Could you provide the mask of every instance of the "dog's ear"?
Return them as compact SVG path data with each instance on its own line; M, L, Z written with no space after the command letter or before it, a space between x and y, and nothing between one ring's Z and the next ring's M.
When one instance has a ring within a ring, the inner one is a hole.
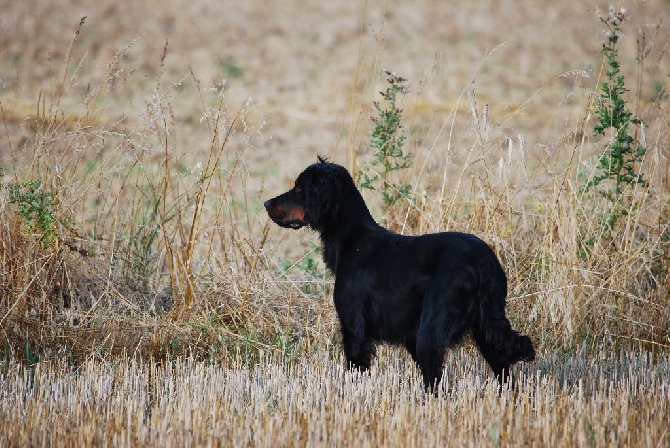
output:
M344 205L346 184L342 174L337 170L330 167L325 167L318 169L310 169L305 178L305 203L306 219L311 228L318 230L323 230L324 224L331 222L336 222L342 206Z

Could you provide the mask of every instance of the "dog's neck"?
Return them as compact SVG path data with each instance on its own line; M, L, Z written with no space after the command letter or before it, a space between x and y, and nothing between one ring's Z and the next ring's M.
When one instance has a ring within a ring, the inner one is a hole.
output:
M319 232L322 245L323 258L329 270L335 275L337 274L340 255L342 251L347 249L350 245L374 231L380 229L384 230L373 218L360 193L357 192L358 196L355 200L347 204L334 216L332 221L328 220L332 225L327 225L320 229L314 229Z

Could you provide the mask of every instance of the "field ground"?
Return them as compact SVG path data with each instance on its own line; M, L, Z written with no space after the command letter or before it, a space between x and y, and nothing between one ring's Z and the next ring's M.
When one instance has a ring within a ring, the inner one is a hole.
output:
M645 153L632 166L646 182L625 182L620 193L611 179L589 190L623 125L597 136L593 131L610 103L602 88L608 67L601 53L609 5L585 0L520 2L512 0L381 2L154 0L0 1L0 446L76 445L371 446L670 446L670 43L670 3L666 0L630 1L627 8L617 44L626 107L643 122L627 121L627 137ZM333 281L321 262L315 233L282 229L270 224L261 203L290 186L298 173L319 154L348 167L356 176L380 174L370 137L387 82L385 70L405 77L409 91L398 99L411 166L390 174L387 185L406 185L410 196L390 205L381 200L382 184L363 192L376 219L396 231L411 234L448 230L474 232L493 246L509 277L508 313L515 329L531 336L538 350L538 361L519 366L520 388L497 395L489 373L469 343L447 356L444 394L435 401L422 396L415 368L401 351L384 347L369 377L345 372L331 297Z
M632 351L615 355L608 353L582 353L568 356L544 355L536 366L518 372L520 379L516 391L504 390L500 395L482 362L470 349L453 352L447 361L444 388L437 399L424 397L419 374L408 359L393 350L384 350L370 376L346 372L343 361L329 354L301 356L283 359L270 356L256 364L209 365L190 359L177 359L162 365L132 361L109 364L88 361L75 370L44 362L33 370L11 365L0 387L0 425L6 429L0 436L2 446L306 446L415 447L438 446L668 446L670 434L667 423L670 418L670 363L667 358L655 361L647 354Z

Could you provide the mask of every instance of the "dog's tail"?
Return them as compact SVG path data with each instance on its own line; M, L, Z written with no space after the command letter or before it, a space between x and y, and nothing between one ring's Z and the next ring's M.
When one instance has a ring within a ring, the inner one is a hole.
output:
M529 337L525 335L521 335L511 327L511 325L504 312L497 312L491 309L487 309L480 317L479 324L473 327L473 334L477 343L488 362L496 370L497 364L504 368L521 361L531 361L535 359L535 351L532 343Z
M507 333L508 343L504 351L509 362L511 364L521 361L533 361L535 358L535 351L530 338L526 335L520 335L510 327Z

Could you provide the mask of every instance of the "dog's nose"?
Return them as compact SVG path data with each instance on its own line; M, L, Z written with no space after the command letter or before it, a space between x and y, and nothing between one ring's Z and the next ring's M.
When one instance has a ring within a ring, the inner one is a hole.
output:
M270 207L272 199L271 201L271 199L264 201L264 206L266 209Z

